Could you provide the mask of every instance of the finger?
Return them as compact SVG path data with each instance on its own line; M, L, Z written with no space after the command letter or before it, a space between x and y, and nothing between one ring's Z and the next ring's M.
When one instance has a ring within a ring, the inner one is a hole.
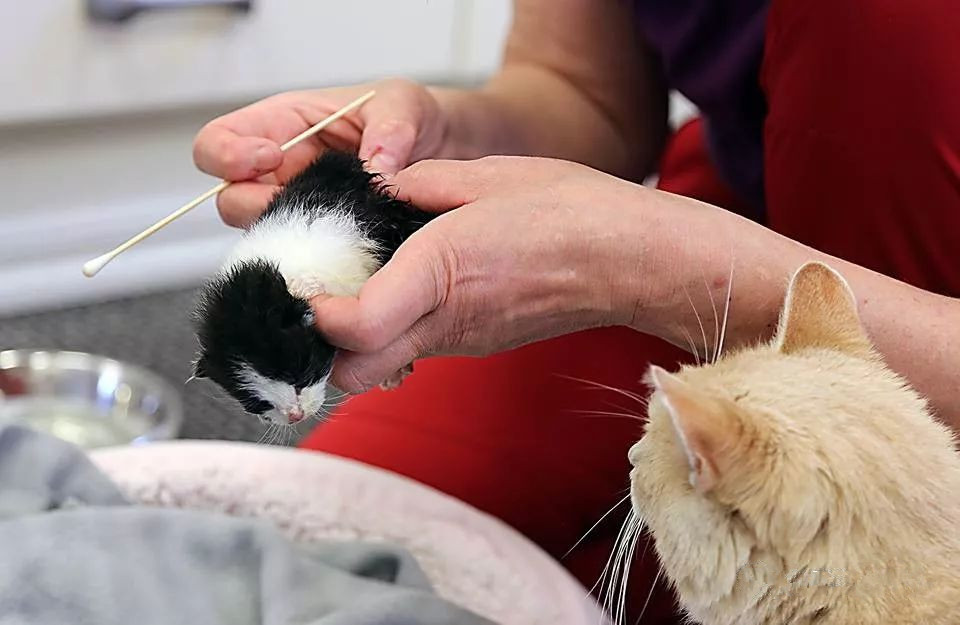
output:
M244 228L252 224L263 212L280 187L274 185L258 182L239 182L233 184L219 194L217 198L217 207L222 219L227 225Z
M407 201L423 210L434 212L444 212L473 202L488 189L492 181L491 168L479 161L427 160L418 162L402 170L390 179L390 186L395 190L398 198Z
M312 301L318 329L332 344L351 351L369 353L380 350L394 342L421 318L436 309L446 296L450 271L444 268L444 256L426 242L418 243L419 233L404 243L391 260L372 276L361 289L358 297L317 298Z
M358 156L367 161L369 170L389 176L394 174L409 163L423 119L424 111L418 93L419 87L396 81L388 83L378 90L378 95L363 106L359 113L364 125Z
M272 171L283 163L283 155L278 144L266 137L240 135L232 128L218 119L204 126L198 134L194 142L193 156L196 166L201 170L211 175L228 180L248 180Z
M332 382L335 387L347 393L356 394L362 393L376 386L409 364L425 355L414 333L407 333L382 350L371 354L363 354L352 352L340 352L335 361L332 374Z

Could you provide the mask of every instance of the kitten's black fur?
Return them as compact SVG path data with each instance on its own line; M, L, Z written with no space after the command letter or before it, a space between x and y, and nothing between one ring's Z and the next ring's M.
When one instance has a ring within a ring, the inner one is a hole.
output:
M362 161L353 155L346 152L327 150L316 161L289 181L268 206L261 219L266 218L274 213L296 210L300 207L307 207L310 211L336 206L341 202L348 207L369 237L380 245L380 264L385 263L406 239L432 219L435 215L417 209L408 203L397 199L386 191L380 182L380 177L364 170Z
M266 259L244 262L217 276L203 288L195 314L200 353L195 365L195 376L209 378L237 400L250 413L261 415L273 407L244 388L238 376L240 363L247 363L265 377L290 384L298 390L322 381L330 373L335 350L314 327L311 307L305 300L290 294L277 265ZM390 195L381 185L379 177L364 170L362 162L352 154L327 150L302 172L290 180L269 204L261 220L280 213L295 211L317 218L330 209L351 211L360 229L379 245L377 252L381 266L405 240L434 217Z

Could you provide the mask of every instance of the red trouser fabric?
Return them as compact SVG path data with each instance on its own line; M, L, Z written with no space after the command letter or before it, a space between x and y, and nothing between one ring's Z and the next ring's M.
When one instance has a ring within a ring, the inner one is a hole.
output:
M764 135L768 225L779 232L828 252L943 294L960 295L960 71L960 19L955 0L809 0L794 2L777 0L771 9L761 81L770 105ZM656 340L624 329L603 329L571 335L484 359L446 358L417 362L416 371L397 392L374 391L354 399L304 442L306 447L352 458L406 475L455 496L509 523L559 559L627 490L626 450L641 434L640 422L624 418L589 416L585 412L638 412L642 408L624 397L569 380L574 377L636 391L649 361L670 367L686 355ZM706 154L700 121L691 122L673 136L661 166L661 188L736 210L738 201L714 172ZM626 510L625 504L561 562L589 587L598 579ZM657 566L653 552L640 546L628 593L629 613L635 619L650 592ZM661 582L655 592L642 622L654 624L674 623L672 597Z

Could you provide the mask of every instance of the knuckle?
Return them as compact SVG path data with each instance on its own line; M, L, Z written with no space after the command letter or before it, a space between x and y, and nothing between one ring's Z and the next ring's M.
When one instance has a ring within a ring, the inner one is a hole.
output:
M381 135L387 135L391 137L396 141L408 143L412 142L416 139L417 133L417 127L409 118L391 117L390 118L379 120L376 124L375 131Z
M386 335L386 331L380 319L368 316L364 316L357 323L355 335L355 339L356 351L364 353L376 352L384 348L388 342Z
M408 93L412 94L417 92L423 87L418 83L409 79L401 77L393 77L377 82L379 89L394 91L398 93Z
M403 180L416 182L421 180L428 175L430 165L429 161L416 161L405 168L402 172L402 178Z
M217 158L220 169L230 175L241 165L242 160L235 150L221 148L217 150Z
M373 385L359 369L355 368L351 368L341 374L340 379L340 383L341 389L349 393L356 394L363 393L370 389Z

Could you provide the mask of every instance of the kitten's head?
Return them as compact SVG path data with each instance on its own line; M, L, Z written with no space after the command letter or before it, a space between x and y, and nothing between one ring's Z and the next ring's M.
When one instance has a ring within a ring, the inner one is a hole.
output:
M702 617L724 600L747 602L743 575L778 576L803 567L848 566L857 540L870 543L869 553L878 554L894 528L907 533L910 510L927 489L925 472L936 471L953 451L949 433L930 418L923 400L883 364L861 326L854 297L844 279L823 264L805 264L791 280L776 336L771 342L724 356L715 363L686 367L675 375L653 366L648 380L653 389L645 435L630 451L633 508L652 533L663 565L692 615Z
M335 350L314 327L312 310L307 302L290 294L283 277L275 266L263 261L244 261L232 266L208 284L203 290L195 315L200 351L195 364L194 377L210 379L226 391L248 411L266 421L278 424L294 423L317 415L322 408Z

